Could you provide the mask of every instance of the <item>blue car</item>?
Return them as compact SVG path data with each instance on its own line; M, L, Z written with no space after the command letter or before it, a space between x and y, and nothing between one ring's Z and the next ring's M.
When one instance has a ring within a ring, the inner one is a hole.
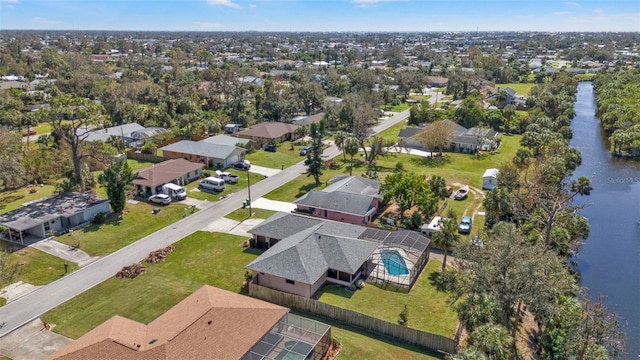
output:
M467 216L463 216L461 221L459 225L459 232L464 234L468 234L471 232L472 226L472 221L471 217Z

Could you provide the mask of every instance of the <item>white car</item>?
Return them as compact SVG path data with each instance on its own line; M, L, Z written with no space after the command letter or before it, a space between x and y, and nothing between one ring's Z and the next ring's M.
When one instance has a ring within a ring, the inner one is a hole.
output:
M216 172L216 177L225 180L226 183L236 184L239 180L239 176L232 174L228 172L222 172L218 170Z
M149 202L159 204L167 205L171 203L171 198L169 195L163 194L158 194L154 195L149 198Z

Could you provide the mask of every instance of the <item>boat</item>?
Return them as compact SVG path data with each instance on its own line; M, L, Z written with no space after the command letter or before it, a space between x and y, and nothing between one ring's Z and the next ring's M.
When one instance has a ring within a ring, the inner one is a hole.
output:
M469 186L465 185L466 186L463 186L456 191L454 198L456 200L463 200L467 198L469 190Z

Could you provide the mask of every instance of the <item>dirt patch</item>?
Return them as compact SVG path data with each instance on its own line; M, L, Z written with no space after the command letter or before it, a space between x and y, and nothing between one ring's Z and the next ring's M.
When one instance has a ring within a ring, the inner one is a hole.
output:
M540 359L537 353L537 347L536 334L540 331L532 313L527 311L524 314L521 325L518 330L518 333L516 337L516 344L518 351L521 356L521 359L526 360L538 360Z

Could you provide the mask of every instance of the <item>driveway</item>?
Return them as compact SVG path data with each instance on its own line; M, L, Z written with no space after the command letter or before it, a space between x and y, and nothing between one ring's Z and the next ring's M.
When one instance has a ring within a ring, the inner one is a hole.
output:
M11 359L18 360L22 359L37 360L44 360L61 348L73 341L72 340L44 328L44 325L40 319L35 319L26 325L4 337L0 338L0 356L5 356Z
M273 176L282 171L281 169L277 169L265 167L258 166L252 164L249 170L250 172L255 173L269 177Z
M260 198L256 200L251 203L253 208L265 209L274 211L289 212L293 211L296 207L296 205L292 203L288 202L279 201L271 200L264 198Z

